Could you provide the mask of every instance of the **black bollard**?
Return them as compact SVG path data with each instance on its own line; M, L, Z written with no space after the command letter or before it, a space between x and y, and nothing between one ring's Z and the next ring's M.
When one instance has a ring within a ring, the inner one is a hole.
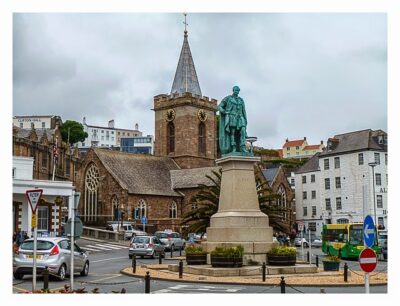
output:
M162 264L162 252L161 251L157 254L159 254L159 264Z
M283 276L281 276L281 280L280 285L281 289L281 293L285 293L285 288L286 286L285 281Z
M307 252L307 261L309 264L310 260L310 254L308 250Z
M147 270L145 277L145 294L150 293L150 275L148 271Z
M348 282L348 266L346 262L344 265L344 282Z
M132 258L132 263L133 273L136 273L136 263L137 265L136 259L136 255L133 255Z
M49 273L47 265L43 271L42 270L43 282L43 290L48 290L49 286Z
M264 283L266 279L266 266L265 262L263 262L262 267L262 279Z
M317 254L316 256L316 263L317 269L319 266L319 258Z
M181 279L183 276L183 262L184 261L180 260L179 265L179 278Z
M173 246L171 246L171 248L170 253L172 259L173 257Z

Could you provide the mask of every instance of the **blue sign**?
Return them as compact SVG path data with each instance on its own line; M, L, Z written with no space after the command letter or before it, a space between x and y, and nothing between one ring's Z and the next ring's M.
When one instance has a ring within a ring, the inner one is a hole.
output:
M142 224L147 224L147 219L144 215L141 220Z
M363 238L365 245L369 248L374 244L375 238L375 227L373 219L370 215L367 215L364 220L363 229Z

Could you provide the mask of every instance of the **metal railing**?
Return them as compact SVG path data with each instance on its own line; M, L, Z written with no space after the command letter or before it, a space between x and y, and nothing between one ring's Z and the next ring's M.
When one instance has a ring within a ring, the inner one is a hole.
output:
M124 241L125 237L123 230L119 232L117 231L104 230L102 229L94 228L83 226L83 232L82 236L104 240L120 241L120 240Z

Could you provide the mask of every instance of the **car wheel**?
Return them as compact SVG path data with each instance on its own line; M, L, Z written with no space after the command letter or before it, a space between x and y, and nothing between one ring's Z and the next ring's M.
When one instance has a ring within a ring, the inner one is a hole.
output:
M14 278L20 280L23 278L23 274L19 273L13 273Z
M132 259L133 255L129 254L128 257L129 255L129 259Z
M89 263L90 262L86 261L82 271L80 273L81 276L87 276L89 271Z
M66 274L66 265L64 264L63 263L59 269L58 274L58 279L62 281L65 280Z
M154 250L150 256L153 260L155 257L155 252Z

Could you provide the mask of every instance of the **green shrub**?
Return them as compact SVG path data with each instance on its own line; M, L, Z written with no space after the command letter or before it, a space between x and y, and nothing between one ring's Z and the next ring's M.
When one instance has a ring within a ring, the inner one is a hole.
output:
M243 246L239 245L235 247L216 247L214 251L211 252L211 255L215 256L234 257L243 257L244 251L244 250Z
M273 255L295 255L297 254L297 250L295 247L279 246L275 246L277 247L273 247L268 253L268 254Z
M191 245L186 246L185 251L185 252L187 255L190 254L204 254L205 252L201 246L197 246L193 244Z

